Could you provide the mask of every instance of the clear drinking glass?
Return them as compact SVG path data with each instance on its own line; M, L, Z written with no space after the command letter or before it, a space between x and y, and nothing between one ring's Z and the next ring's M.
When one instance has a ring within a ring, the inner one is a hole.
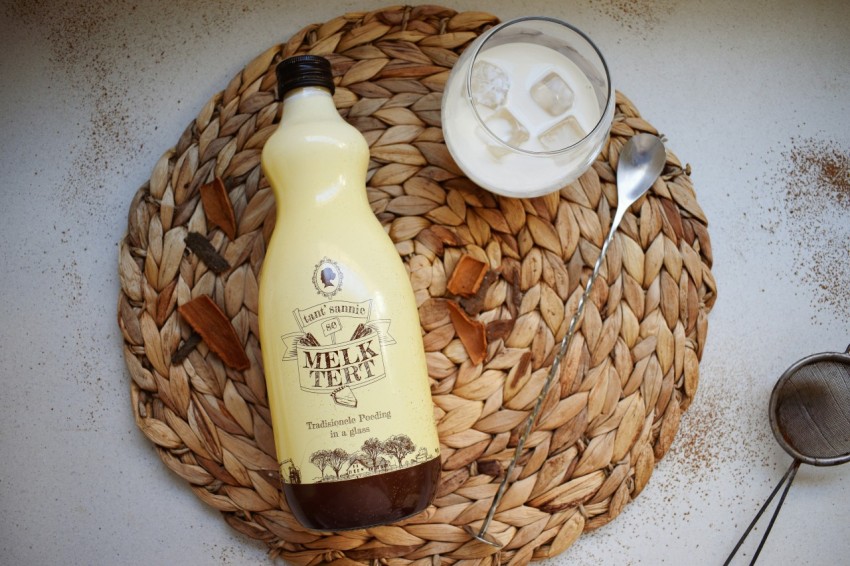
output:
M461 55L447 80L442 103L442 125L446 144L457 164L471 180L494 193L515 197L532 197L556 191L575 180L591 165L606 141L614 114L615 96L606 61L597 47L583 32L564 22L549 17L523 17L496 26L478 38Z

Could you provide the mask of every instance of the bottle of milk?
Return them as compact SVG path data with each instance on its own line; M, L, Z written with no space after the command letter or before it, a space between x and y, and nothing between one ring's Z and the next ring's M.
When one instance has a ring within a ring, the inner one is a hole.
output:
M433 499L440 473L439 443L435 426L418 314L409 278L393 244L368 205L365 184L369 155L368 143L358 131L342 119L334 106L331 65L325 58L307 55L288 58L277 66L279 96L284 99L280 125L262 150L262 168L276 196L277 219L262 269L260 281L259 325L267 388L284 494L291 512L307 528L332 531L365 527L393 522L423 510Z

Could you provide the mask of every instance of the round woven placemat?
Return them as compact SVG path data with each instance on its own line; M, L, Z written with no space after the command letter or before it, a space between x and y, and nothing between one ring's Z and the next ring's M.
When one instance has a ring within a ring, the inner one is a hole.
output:
M620 94L610 140L594 165L580 180L549 196L531 199L501 199L475 186L460 173L443 144L440 123L441 92L449 71L464 46L497 21L493 15L422 6L347 15L303 29L286 43L260 54L205 106L173 147L164 154L130 206L128 230L120 248L120 294L118 313L137 424L156 447L163 462L237 530L268 545L271 555L296 564L440 561L452 563L470 559L517 564L553 556L567 549L584 531L609 523L644 488L658 459L668 450L697 387L699 361L707 334L707 316L716 296L706 218L699 206L686 168L669 152L664 173L646 197L632 207L612 245L559 378L561 387L553 387L489 531L505 543L501 551L471 540L462 527L481 524L513 452L519 427L531 408L599 251L616 205L615 172L619 148L636 131L656 132ZM258 339L256 282L274 220L275 201L258 165L261 147L276 126L281 107L275 100L274 65L285 56L306 52L323 54L333 62L338 109L371 143L368 198L408 267L418 302L442 447L443 469L437 500L424 512L397 525L333 534L306 531L294 519L281 496ZM446 282L464 253L488 263L492 275L478 305L464 305L489 325L490 339L484 363L473 365L449 321ZM199 295L210 295L230 319L252 364L247 371L229 370L203 342L176 364L172 357L192 333L176 308ZM224 182L235 211L237 231L232 240L206 219L198 188L218 177ZM190 231L205 235L231 267L217 275L185 246Z

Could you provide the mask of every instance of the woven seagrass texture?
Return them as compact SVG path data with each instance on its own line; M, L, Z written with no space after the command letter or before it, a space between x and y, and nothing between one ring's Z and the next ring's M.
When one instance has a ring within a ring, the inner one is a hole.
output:
M657 460L668 450L697 388L699 363L707 335L707 315L716 297L707 224L686 169L670 151L663 174L648 194L631 208L611 246L556 384L550 392L489 532L506 544L500 551L472 540L462 527L481 524L513 452L520 426L532 407L602 245L616 206L615 174L619 150L635 131L657 133L620 94L610 139L590 171L558 193L533 199L505 199L481 190L462 175L445 148L440 127L441 92L450 69L465 46L498 20L493 16L422 5L346 15L320 25L312 25L255 58L205 105L171 150L164 154L133 201L119 259L121 290L118 311L136 421L167 467L184 479L199 498L219 511L233 528L268 545L271 555L295 564L383 562L389 564L478 561L519 564L556 555L569 547L583 532L609 523L645 487ZM333 62L338 110L366 136L372 150L367 193L375 213L386 227L408 269L418 303L442 448L443 470L436 502L424 512L397 525L333 534L305 531L292 516L281 494L261 360L257 316L258 276L275 219L275 202L259 166L260 149L276 127L281 105L276 101L274 67L285 56L308 52L326 56ZM475 318L487 324L501 319L482 364L473 365L450 320L446 284L462 254L487 262L492 274ZM251 362L246 371L231 370L202 342L177 364L171 358L193 332L176 308L201 295L209 295L229 318ZM221 178L234 208L237 228L233 240L209 222L200 198L200 186ZM185 246L189 232L202 233L231 266L218 275Z

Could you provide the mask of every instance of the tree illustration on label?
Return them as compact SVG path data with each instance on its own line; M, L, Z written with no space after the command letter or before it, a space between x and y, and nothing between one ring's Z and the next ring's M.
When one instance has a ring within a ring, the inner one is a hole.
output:
M339 472L342 467L349 459L349 453L345 450L341 448L337 448L329 452L328 460L328 464L334 471L338 479L339 477Z
M363 453L368 459L367 461L370 469L375 469L377 466L379 455L381 451L381 443L377 438L373 437L365 441L362 446L361 449Z
M362 477L415 465L427 456L427 449L422 449L425 453L405 462L406 457L415 452L417 447L407 434L398 434L388 438L382 442L376 437L372 437L364 441L359 451L351 453L342 448L326 449L317 450L311 454L309 461L321 472L321 478L317 481L340 481ZM325 476L325 470L328 466L334 471L334 475ZM381 455L386 455L395 460L394 463Z
M415 451L416 447L409 437L403 434L399 434L391 437L382 444L381 451L395 457L398 461L400 467L405 456Z
M328 466L330 458L330 452L327 450L320 450L313 453L310 458L310 462L316 466L320 471L323 478L324 476L324 469Z

